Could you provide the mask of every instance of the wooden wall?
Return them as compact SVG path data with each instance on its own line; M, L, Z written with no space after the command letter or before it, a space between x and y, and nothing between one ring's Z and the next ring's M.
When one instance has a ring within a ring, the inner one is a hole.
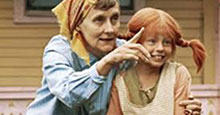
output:
M58 28L57 24L13 24L13 0L0 0L0 86L40 86L40 83L42 76L41 68L42 64L41 60L44 47L50 38L54 35L58 33ZM189 40L194 38L198 38L203 42L205 41L204 37L205 33L204 18L204 11L207 9L204 9L204 1L208 0L146 0L146 7L151 7L160 8L166 11L172 15L180 24L183 30L184 38ZM178 48L176 54L176 60L185 64L189 69L193 77L193 83L196 84L207 83L203 80L209 80L204 78L204 71L198 74L195 73L195 68L194 63L192 59L192 52L190 48ZM210 55L211 56L207 63L208 63L208 66L204 68L212 68L214 62L213 58L215 53L211 52ZM214 79L214 71L210 71L210 79ZM122 30L126 28L126 24L122 24ZM205 29L213 28L210 26ZM214 44L205 44L209 46ZM212 81L209 83L213 83Z
M42 77L41 67L42 63L41 60L44 47L50 38L54 35L58 33L58 26L54 24L14 24L13 19L13 0L0 0L0 86L40 86L40 82Z

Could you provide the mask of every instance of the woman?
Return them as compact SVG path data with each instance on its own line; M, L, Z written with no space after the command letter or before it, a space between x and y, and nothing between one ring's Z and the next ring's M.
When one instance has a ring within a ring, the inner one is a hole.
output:
M120 17L119 4L117 0L64 0L55 8L53 10L60 24L60 31L59 35L53 37L48 44L45 49L43 57L43 76L41 88L37 91L37 95L34 101L28 106L27 115L88 115L94 115L98 114L102 115L106 114L109 100L112 83L112 81L118 70L117 64L125 60L140 60L147 61L148 57L148 51L142 46L140 44L126 43L122 40L116 39L120 24L119 17ZM126 66L129 66L129 63L125 63ZM197 107L201 105L197 104Z
M193 51L193 58L196 64L198 73L200 71L205 59L205 50L203 45L197 40L192 40L188 41L183 39L180 28L177 22L167 13L163 11L158 9L149 8L145 8L138 11L131 19L128 24L129 31L127 35L121 35L122 38L128 38L137 32L141 27L145 28L140 38L137 42L145 47L149 52L151 56L150 61L147 63L141 61L138 61L136 65L124 70L117 75L112 89L112 95L109 106L108 115L118 115L122 114L127 115L174 115L184 115L184 108L179 105L180 101L185 100L189 97L190 93L191 77L188 71L185 66L177 62L171 61L176 49L176 45L182 47L191 47ZM199 114L198 112L190 113L190 115Z

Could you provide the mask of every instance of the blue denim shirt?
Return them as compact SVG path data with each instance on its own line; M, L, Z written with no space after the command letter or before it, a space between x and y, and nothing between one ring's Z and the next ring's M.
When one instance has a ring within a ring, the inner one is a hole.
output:
M64 37L60 35L57 35L52 38L46 47L44 52L43 59L43 69L42 67L43 72L42 87L37 91L37 95L35 99L29 106L26 114L29 115L105 115L107 110L110 96L112 81L115 76L117 72L117 68L112 68L107 77L100 76L97 72L96 67L96 62L100 59L98 59L90 53L90 66L86 65L86 63L71 50L70 44L68 40ZM121 45L125 42L121 40L116 40L117 46Z

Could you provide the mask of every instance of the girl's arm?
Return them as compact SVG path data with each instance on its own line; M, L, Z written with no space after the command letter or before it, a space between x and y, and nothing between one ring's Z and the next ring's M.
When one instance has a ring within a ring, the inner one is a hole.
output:
M188 100L188 98L190 94L191 78L191 76L188 71L186 67L185 66L181 66L177 68L176 77L176 82L174 92L175 103L174 110L175 115L184 115L184 112L185 108L181 106L179 106L179 103L184 100Z
M123 115L121 108L119 99L118 94L117 88L116 87L114 83L115 82L113 82L111 94L110 102L108 110L107 115Z

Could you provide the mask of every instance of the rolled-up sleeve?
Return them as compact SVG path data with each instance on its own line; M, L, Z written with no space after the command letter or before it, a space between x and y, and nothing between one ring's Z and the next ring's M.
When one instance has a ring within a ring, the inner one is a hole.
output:
M175 92L174 94L175 98L175 115L183 115L184 113L184 107L179 106L180 101L187 100L190 94L191 78L191 76L186 67L182 65L183 66L178 67L177 70L176 77Z
M77 71L73 69L75 65L72 64L70 59L64 55L60 52L55 50L49 49L50 50L46 50L43 59L43 72L45 79L45 80L48 85L50 92L54 95L61 101L65 104L70 107L78 106L84 102L89 100L93 93L98 90L102 83L106 82L106 78L102 76L98 75L96 68L96 64L92 65L89 69L86 69L82 71ZM68 52L64 52L62 53L66 53Z

